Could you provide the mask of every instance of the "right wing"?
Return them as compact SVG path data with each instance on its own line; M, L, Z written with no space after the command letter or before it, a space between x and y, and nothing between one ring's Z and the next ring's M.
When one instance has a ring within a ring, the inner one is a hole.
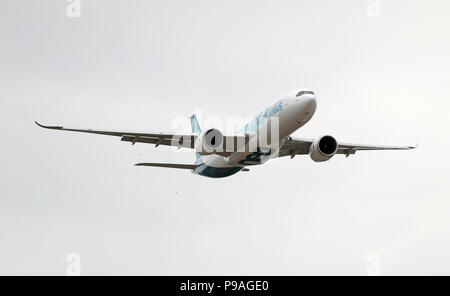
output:
M185 135L167 134L159 133L161 134L143 133L128 132L114 131L108 131L88 129L83 129L67 128L60 126L46 126L36 122L35 123L39 126L46 129L77 132L104 135L121 137L121 141L131 142L133 145L138 142L141 143L146 143L155 144L157 148L157 146L162 145L179 147L190 148L194 149L195 140L198 135Z
M134 146L135 143L144 143L155 144L155 148L160 145L171 146L195 149L195 143L198 136L197 134L181 135L182 134L152 133L122 132L123 131L110 131L87 129L66 128L62 126L48 126L35 122L38 126L46 129L66 131L86 133L104 135L121 137L121 141L131 142ZM216 154L226 157L237 151L238 151L238 143L245 143L249 140L245 136L235 135L228 136L223 136L223 146L220 152L218 148Z

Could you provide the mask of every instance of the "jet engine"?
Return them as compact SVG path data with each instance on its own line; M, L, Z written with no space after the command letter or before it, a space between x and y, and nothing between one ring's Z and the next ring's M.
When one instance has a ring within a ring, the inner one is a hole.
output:
M202 155L205 155L212 154L217 151L223 151L223 146L224 138L222 133L218 130L213 128L206 131L202 133L198 136L196 140L195 147L196 152Z
M338 149L338 144L336 140L336 139L331 136L322 136L313 143L310 147L310 156L313 161L318 162L322 162L327 161L337 153Z

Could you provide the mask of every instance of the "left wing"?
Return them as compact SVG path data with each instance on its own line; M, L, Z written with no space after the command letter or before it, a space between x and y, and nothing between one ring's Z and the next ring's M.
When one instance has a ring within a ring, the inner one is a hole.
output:
M310 139L294 138L288 137L284 142L280 148L279 157L288 156L295 157L295 155L302 155L309 154L310 147L315 140L314 139ZM372 145L368 145L345 143L338 143L338 150L336 154L343 154L347 156L354 154L358 151L385 150L409 150L417 148L417 146L392 146Z

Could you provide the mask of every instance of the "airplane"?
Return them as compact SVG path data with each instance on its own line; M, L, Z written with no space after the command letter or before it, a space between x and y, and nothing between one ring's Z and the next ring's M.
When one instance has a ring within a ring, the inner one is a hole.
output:
M202 132L195 114L190 117L192 133L185 135L166 133L143 133L66 128L61 126L48 126L35 122L39 126L46 129L87 133L121 137L121 141L129 142L133 145L137 143L154 144L156 148L161 145L183 148L195 149L196 160L194 164L158 163L139 163L134 165L153 167L173 168L189 170L198 175L213 178L221 178L233 175L241 171L248 172L251 166L260 165L273 158L289 156L293 158L297 155L309 155L314 162L322 162L330 160L334 155L339 154L347 156L353 155L358 151L383 150L409 150L417 148L417 146L394 146L364 145L338 142L332 135L325 135L315 139L295 138L291 134L309 122L315 113L317 105L316 95L313 91L305 89L298 89L285 96L261 112L234 135L223 135L219 130L212 128Z

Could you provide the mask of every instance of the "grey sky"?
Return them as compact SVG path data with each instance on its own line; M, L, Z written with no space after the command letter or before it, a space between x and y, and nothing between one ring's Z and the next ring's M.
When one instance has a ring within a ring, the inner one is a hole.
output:
M73 252L81 254L82 274L186 274L241 275L366 274L368 255L380 254L382 274L450 274L450 185L448 179L450 68L449 1L381 1L381 16L367 15L368 1L164 1L83 1L79 20L66 16L67 1L3 1L0 8L0 103L1 117L0 274L66 274L66 255ZM197 108L206 117L251 116L294 88L311 88L317 93L318 109L312 121L295 135L315 138L327 132L341 141L374 144L420 144L419 150L403 152L362 152L347 159L338 155L329 162L318 164L306 157L281 159L225 179L215 180L199 177L182 170L132 167L137 161L193 163L194 154L174 152L169 148L140 144L132 146L110 137L55 132L38 129L32 121L80 127L148 131L170 131L174 118L187 117Z

